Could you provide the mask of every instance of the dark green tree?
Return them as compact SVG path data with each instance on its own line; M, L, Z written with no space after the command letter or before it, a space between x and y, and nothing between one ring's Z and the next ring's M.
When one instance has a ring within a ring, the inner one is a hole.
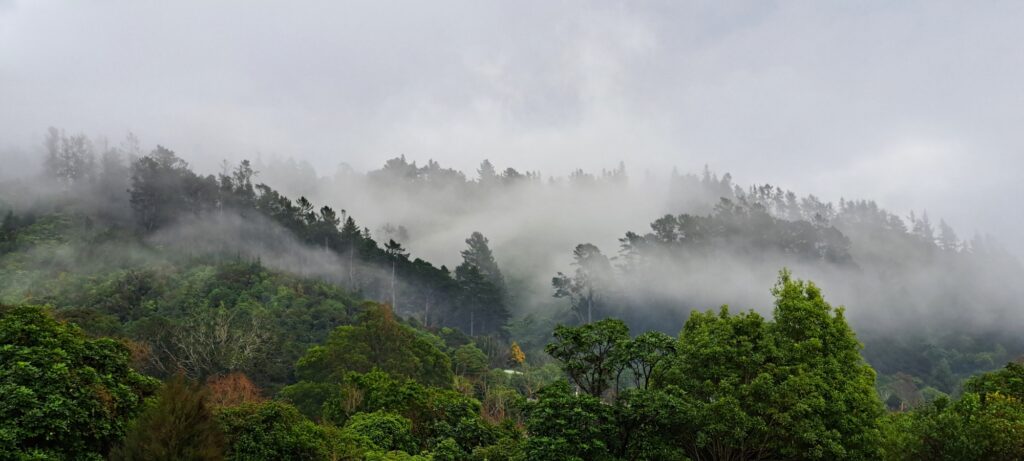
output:
M463 263L476 267L487 280L504 290L504 280L501 272L489 246L489 240L479 232L473 232L469 238L465 240L468 248L461 252Z
M552 279L552 284L555 291L554 296L560 298L564 297L570 299L573 311L581 322L589 323L593 321L594 310L602 308L602 303L610 296L613 282L612 269L609 261L596 246L589 244L580 244L573 250L574 260L573 265L577 267L574 276L569 276L560 272Z
M502 291L487 279L485 275L474 265L464 263L455 268L455 279L459 286L458 305L458 310L461 311L462 322L470 336L474 336L491 331L505 324L508 318Z
M620 459L635 460L643 460L688 461L687 453L680 442L680 435L688 431L685 417L689 409L684 400L662 390L646 390L634 388L625 391L619 395L614 404L614 419L617 430L614 438L609 443L614 454Z
M139 226L143 231L149 232L169 223L184 213L197 213L213 210L222 203L218 199L220 188L212 176L204 178L196 175L189 169L185 161L176 156L174 152L158 145L152 153L137 160L132 166L130 202Z
M625 323L616 319L606 319L577 327L557 326L554 331L555 342L547 345L544 351L562 362L562 366L572 381L584 392L594 397L601 398L619 375L625 364L617 347L629 339L629 330Z
M178 374L166 383L158 393L156 401L143 412L133 424L122 444L111 452L110 459L122 461L163 461L192 460L196 461L219 460L224 458L224 439L209 405L208 392L197 383L189 381L183 374Z
M509 316L507 305L507 294L503 276L489 246L489 241L479 232L473 232L466 242L469 247L461 252L463 263L456 267L455 277L462 289L460 304L462 309L469 318L467 322L471 336L480 333L486 333L498 330L507 323ZM482 325L478 330L477 324Z
M655 331L649 331L642 334L617 346L618 359L632 375L634 387L640 389L647 390L652 381L657 381L676 352L676 340L666 334Z
M599 398L585 394L574 395L566 381L559 381L540 390L537 400L527 406L526 428L529 435L526 441L526 459L541 461L594 461L614 459L609 449L609 443L616 440L617 431L612 407L601 402Z
M401 244L392 239L385 246L384 250L389 260L391 268L390 290L391 304L392 309L397 309L397 285L398 281L397 268L399 263L408 263L408 254Z

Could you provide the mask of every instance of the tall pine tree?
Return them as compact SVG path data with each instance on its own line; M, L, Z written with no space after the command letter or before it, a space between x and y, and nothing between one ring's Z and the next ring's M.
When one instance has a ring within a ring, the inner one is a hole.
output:
M456 268L455 276L462 289L460 308L464 317L463 321L468 327L470 335L493 332L500 329L507 321L509 317L504 280L490 248L488 239L479 232L474 232L466 241L468 248L462 252L463 262Z

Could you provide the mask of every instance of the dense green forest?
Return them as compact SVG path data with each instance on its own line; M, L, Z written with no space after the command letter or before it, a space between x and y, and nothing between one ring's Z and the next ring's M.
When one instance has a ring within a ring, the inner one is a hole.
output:
M169 148L144 151L133 136L117 147L96 148L87 137L52 129L46 135L43 174L0 184L0 459L344 459L523 460L1024 459L1024 341L1019 336L1022 265L989 238L962 240L942 220L934 226L926 214L902 219L866 200L844 200L835 205L770 186L738 187L727 174L671 175L665 206L672 214L653 215L649 233L620 228L617 253L606 254L584 234L561 250L560 272L547 259L531 264L530 239L512 240L517 261L506 266L497 246L480 231L458 236L452 269L412 255L441 220L465 221L498 204L529 197L624 195L629 182L624 165L594 176L580 170L561 180L482 163L477 181L430 161L424 167L400 157L369 173L299 180L285 168L244 161L213 176L198 173ZM363 194L340 195L345 210L321 204L340 189L380 195L376 215L389 213L392 199L433 211L446 197L465 196L427 221L394 216L376 232L359 224L353 210L366 206ZM297 198L273 187L275 174L288 190L305 189Z

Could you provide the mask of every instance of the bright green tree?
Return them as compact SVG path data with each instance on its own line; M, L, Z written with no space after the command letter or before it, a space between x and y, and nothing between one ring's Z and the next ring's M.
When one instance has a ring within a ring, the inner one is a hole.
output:
M770 372L769 361L774 349L767 323L761 316L752 312L732 316L724 307L718 314L693 312L681 333L677 355L664 377L654 383L654 387L676 394L686 402L685 426L681 434L681 443L694 458L703 457L714 459L758 459L758 451L768 451L771 409L767 402L775 384ZM765 440L761 447L749 441Z
M432 451L433 461L459 461L467 459L467 454L461 449L456 441L451 438L447 438L436 445Z
M375 370L365 374L352 372L346 375L342 382L328 385L306 382L286 387L280 394L287 399L299 402L308 410L313 410L311 415L335 426L345 426L355 415L377 412L393 413L412 421L412 435L419 449L429 449L447 439L453 439L463 451L470 453L474 448L491 444L498 438L497 429L483 420L481 416L481 403L454 390L426 386L415 381L399 378L379 370Z
M694 313L683 329L674 363L656 386L678 395L686 404L687 429L682 442L694 459L877 459L880 438L879 421L883 409L874 387L874 372L859 355L860 345L844 318L842 308L833 309L813 283L794 280L788 271L783 271L773 292L776 298L773 322L751 312L732 316L725 307L718 313Z
M155 391L159 383L134 371L129 367L129 351L125 346L111 339L88 339L75 325L59 323L41 308L32 306L8 307L0 306L0 459L101 459L123 436L130 421L142 408L143 398Z
M392 313L386 306L367 304L358 324L339 327L331 333L325 345L310 348L296 366L296 374L303 380L316 382L341 381L348 372L366 373L376 368L397 376L412 379L428 385L450 388L453 380L450 359L430 342L420 337L412 329L397 322Z
M459 347L452 353L453 361L452 361L456 374L463 376L470 375L474 376L487 371L488 363L487 355L474 344L470 343Z
M976 393L984 395L994 393L998 393L1018 399L1024 400L1024 364L1011 362L1006 365L1002 370L987 373L973 377L964 384L964 391Z
M783 410L778 416L785 424L777 446L783 456L802 456L827 459L876 459L880 434L877 422L883 411L875 386L875 372L860 356L862 346L846 321L843 307L833 309L825 300L821 291L814 283L793 279L788 270L783 270L773 291L776 299L772 332L775 339L775 348L781 355L780 389L775 401L776 409ZM792 402L803 403L792 407Z
M415 453L416 445L412 433L412 422L408 419L394 413L379 411L371 413L359 413L350 418L343 429L354 436L368 439L376 450L387 451L404 451L408 453Z
M1023 366L1011 362L1004 369L970 378L964 387L965 393L955 402L944 396L910 413L895 414L887 416L884 427L883 454L885 460L904 461L923 459L942 461L965 460L999 460L1024 459L1024 403L1021 399Z

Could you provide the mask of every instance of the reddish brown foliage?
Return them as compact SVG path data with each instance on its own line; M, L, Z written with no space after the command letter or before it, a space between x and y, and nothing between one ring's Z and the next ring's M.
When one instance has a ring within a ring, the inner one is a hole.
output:
M140 370L144 370L150 362L152 358L152 348L150 344L145 342L132 340L125 338L120 341L128 348L131 355L131 364L134 369Z
M234 372L226 375L216 376L207 380L206 386L209 391L210 395L209 401L211 405L216 407L235 406L245 403L251 403L264 401L259 388L244 373L238 372Z

